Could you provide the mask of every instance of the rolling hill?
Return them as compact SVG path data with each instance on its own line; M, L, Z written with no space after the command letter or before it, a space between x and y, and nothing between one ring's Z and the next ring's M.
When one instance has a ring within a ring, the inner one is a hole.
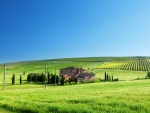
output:
M106 62L102 65L98 66L99 69L112 69L121 70L125 70L140 71L149 71L150 69L150 61L149 57L119 57L117 58L112 58L110 61Z

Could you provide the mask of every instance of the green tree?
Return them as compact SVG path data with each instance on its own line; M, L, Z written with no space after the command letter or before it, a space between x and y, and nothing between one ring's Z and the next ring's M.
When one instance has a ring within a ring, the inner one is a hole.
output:
M12 85L16 84L15 83L15 74L13 74L12 79Z
M106 80L107 82L108 80L109 75L107 73Z
M59 84L59 76L57 74L56 79L56 84Z
M147 77L150 78L150 71L147 72Z
M22 76L20 74L20 84L22 84Z
M55 74L54 76L51 72L50 79L50 83L55 84Z
M37 74L34 74L34 80L36 84L37 82Z
M76 85L78 81L78 77L76 77L75 79Z
M69 77L69 84L71 84L71 77Z
M25 75L25 71L24 70L23 75Z
M42 84L44 81L44 74L42 72Z
M50 73L48 71L48 83L50 83Z
M62 76L61 81L61 85L64 85L64 76Z
M105 81L107 81L107 75L105 71L104 75L105 77Z

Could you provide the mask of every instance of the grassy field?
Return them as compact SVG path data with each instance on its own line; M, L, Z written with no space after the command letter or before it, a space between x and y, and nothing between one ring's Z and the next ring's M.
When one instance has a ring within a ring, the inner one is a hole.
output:
M125 113L150 113L150 96L149 98L150 92L150 79L144 79L148 71L133 71L127 70L105 69L96 69L95 67L104 65L106 62L110 61L116 58L110 57L102 57L100 58L94 57L92 58L74 58L58 59L35 61L8 63L6 64L7 68L6 73L6 87L5 91L2 90L3 80L3 64L0 65L0 95L0 113L13 113L11 112L18 113L45 113L52 112L69 113L71 112L78 113L82 112L87 113L93 112L92 113ZM45 66L48 66L50 73L55 73L55 68L54 63L56 60L56 73L59 74L59 69L70 66L81 67L88 69L88 71L95 73L96 77L96 83L81 84L75 85L60 86L56 86L52 84L47 84L47 90L44 89L44 84L40 83L41 84L28 83L26 80L27 74L33 72L40 73L45 72ZM114 78L119 78L119 82L100 82L99 79L104 79L104 74L106 71L110 75L114 75ZM14 73L16 76L16 80L15 85L11 85L11 78ZM19 79L21 73L23 80L23 85L19 85ZM24 76L23 73L25 70L26 74Z
M125 70L140 71L146 71L150 70L150 61L149 57L115 57L117 58L113 58L104 64L97 67L97 68L104 69L110 69Z
M28 84L22 85L8 86L9 88L5 91L1 91L0 102L0 111L5 113L9 112L26 113L36 113L61 112L68 113L72 112L77 113L82 113L80 112L88 113L92 112L93 113L97 113L99 112L106 113L149 113L150 111L150 107L149 109L150 103L150 80L139 80L135 81L113 82L92 83L90 84L84 84L68 86L47 86L47 89L45 90L43 85Z

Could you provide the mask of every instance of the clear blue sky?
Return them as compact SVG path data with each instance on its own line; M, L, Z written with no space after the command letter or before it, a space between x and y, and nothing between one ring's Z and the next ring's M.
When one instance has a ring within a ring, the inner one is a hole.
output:
M0 0L0 62L11 62L18 61L35 60L56 58L75 57L86 57L109 56L150 56L150 0Z

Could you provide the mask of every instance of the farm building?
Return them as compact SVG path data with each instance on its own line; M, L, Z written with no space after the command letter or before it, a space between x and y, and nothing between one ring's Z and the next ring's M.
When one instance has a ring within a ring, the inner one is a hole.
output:
M75 81L76 77L78 81L94 81L95 79L95 75L92 73L85 72L87 71L81 67L82 68L72 67L65 67L67 68L60 69L60 71L59 76L70 77L72 81Z

